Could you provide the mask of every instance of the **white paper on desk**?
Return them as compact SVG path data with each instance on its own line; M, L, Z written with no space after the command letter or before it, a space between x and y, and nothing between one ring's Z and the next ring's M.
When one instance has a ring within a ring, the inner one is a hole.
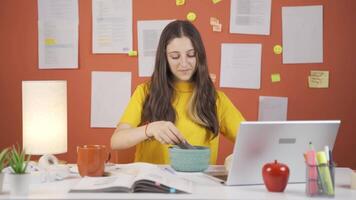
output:
M258 120L261 121L285 121L287 120L287 116L288 98L286 97L278 97L264 96L260 96L259 99L259 107Z
M92 0L92 15L93 27L92 25L93 34L92 39L93 47L92 49L93 53L128 53L132 48L132 0Z
M78 68L78 21L62 21L38 21L38 44L39 68L42 69Z
M295 63L323 63L323 8L320 4L320 6L309 6L287 7L282 7L282 17L283 61L284 64Z
M271 0L231 0L230 9L230 33L253 34L266 35L270 35L270 29L271 7Z
M131 93L131 72L103 72L94 71L92 74L92 83L91 106L91 127L110 128L114 128L117 124L127 105L130 99Z
M55 20L74 21L78 22L78 1L76 0L38 0L38 20L41 21L50 21Z
M157 48L159 40L161 33L165 26L173 20L147 20L143 21L137 21L138 41L138 52L139 74L140 77L151 76L153 72L154 68L156 53Z
M255 44L229 43L231 44L226 43L221 45L221 58L220 87L244 88L249 89L260 89L261 64L261 56L262 44Z

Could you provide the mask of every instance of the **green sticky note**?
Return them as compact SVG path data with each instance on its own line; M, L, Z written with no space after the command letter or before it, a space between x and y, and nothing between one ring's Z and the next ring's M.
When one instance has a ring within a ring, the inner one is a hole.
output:
M220 2L221 1L223 0L212 0L213 3L216 4Z
M137 51L134 51L132 50L128 52L128 55L131 57L136 57L138 55Z
M275 45L273 49L274 53L278 55L282 53L282 46L280 45Z
M192 22L195 21L197 17L196 13L192 12L189 12L186 17L188 18L186 19Z
M185 0L176 0L176 4L177 6L181 6L185 4Z
M276 74L271 74L271 81L274 82L280 82L281 80L280 74L278 73L274 73Z

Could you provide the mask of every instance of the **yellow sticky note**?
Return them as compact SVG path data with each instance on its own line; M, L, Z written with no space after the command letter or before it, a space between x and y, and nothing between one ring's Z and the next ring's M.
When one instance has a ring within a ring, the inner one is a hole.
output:
M213 25L213 32L221 32L222 30L222 24L216 24L218 25Z
M55 45L56 44L56 40L53 38L46 38L45 41L45 45L50 46L51 45Z
M211 26L216 25L220 24L218 19L214 17L210 17L210 25L213 25Z
M187 15L187 20L191 21L191 22L195 20L197 16L196 15L194 12L189 12Z
M128 52L128 55L132 57L134 57L138 55L137 51L134 51L132 50Z
M274 73L276 74L271 74L271 81L274 82L280 82L281 80L280 74L278 73Z
M310 75L308 78L308 82L309 88L328 88L329 86L329 71L325 70L326 71L318 70L311 70Z
M308 82L309 88L329 88L329 79L327 78L317 77L309 76L308 78Z
M212 0L213 3L216 4L222 1L223 0Z
M209 75L212 81L215 82L216 80L216 74L212 73L209 74Z
M311 76L316 77L329 78L329 71L325 70L326 71L318 70L311 70L310 75Z
M280 45L275 45L273 48L274 53L277 54L277 55L282 53L282 46Z
M184 5L185 4L185 0L176 0L176 5L179 6Z

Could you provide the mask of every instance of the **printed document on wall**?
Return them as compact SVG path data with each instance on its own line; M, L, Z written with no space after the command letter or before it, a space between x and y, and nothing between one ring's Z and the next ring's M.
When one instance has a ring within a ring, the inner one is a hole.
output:
M92 28L93 34L92 39L93 47L92 49L93 53L128 53L132 48L132 0L92 0L92 18L93 24Z
M91 120L90 127L109 128L115 128L121 117L130 99L131 93L131 72L107 72L94 71L92 74L92 80L91 103Z
M323 8L320 4L320 6L309 6L287 7L282 7L282 17L283 61L284 64L295 63L323 63Z
M221 62L220 83L220 87L242 88L249 89L260 89L261 65L261 54L262 48L261 44L253 44L239 43L231 44L226 43L221 45Z
M68 21L74 21L78 22L79 21L78 12L78 0L38 0L38 20L43 21L55 21L59 20Z
M261 121L285 121L287 120L287 116L288 98L286 97L278 97L264 96L260 96L259 99L259 107L258 120Z
M165 26L173 20L147 20L143 21L137 21L138 37L138 52L139 74L140 77L151 76L153 72L154 68L156 53L157 48L159 40L161 33Z
M230 9L230 33L252 34L265 35L269 35L270 33L271 4L271 0L231 0Z
M39 67L41 69L53 69L74 68L78 68L78 22L79 24L78 15L78 4L77 0L65 0L61 1L51 0L38 0L38 45Z
M78 68L78 22L72 21L49 21L45 22L39 21L38 25L39 61L39 69L53 69L74 68Z

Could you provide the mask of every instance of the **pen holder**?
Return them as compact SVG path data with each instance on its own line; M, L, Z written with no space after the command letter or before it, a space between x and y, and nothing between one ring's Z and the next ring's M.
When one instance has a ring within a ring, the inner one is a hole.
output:
M312 165L306 164L306 195L310 197L317 196L321 196L334 197L335 195L335 175L334 171L335 167L332 163L331 165L327 164Z

